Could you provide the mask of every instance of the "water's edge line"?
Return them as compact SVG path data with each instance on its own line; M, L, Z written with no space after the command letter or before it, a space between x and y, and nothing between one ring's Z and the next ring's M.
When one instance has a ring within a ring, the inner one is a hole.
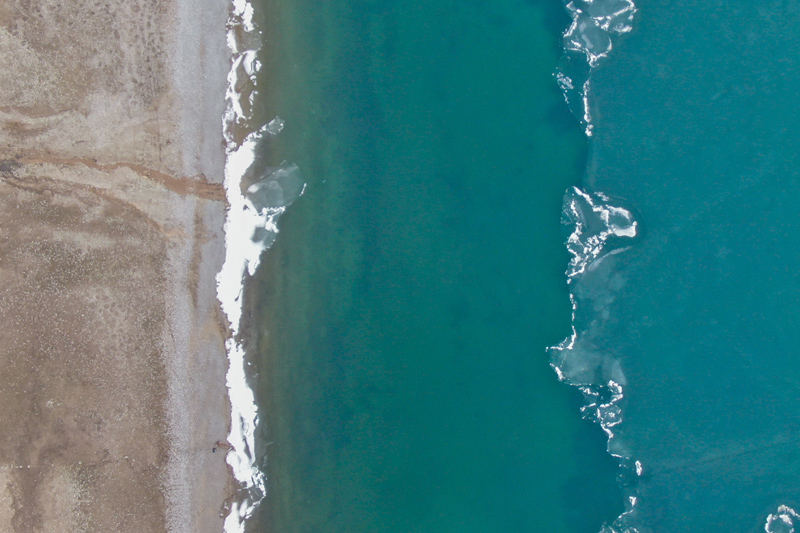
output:
M277 116L266 124L256 124L252 111L257 94L257 74L261 67L257 54L261 46L261 31L255 26L253 5L246 0L233 0L231 12L227 25L227 38L231 59L222 127L225 145L224 185L228 206L224 227L225 241L225 260L217 278L217 297L231 329L225 344L229 364L226 379L231 411L231 428L227 439L230 447L226 460L239 486L237 493L228 506L223 528L225 533L244 533L246 523L267 493L266 474L257 451L257 430L259 423L259 412L255 392L248 381L248 369L251 365L244 347L242 336L253 332L242 330L243 301L245 286L258 268L262 253L272 245L278 233L278 219L289 205L304 193L305 184L298 166L284 161L277 167L265 166L263 156L271 138L282 132L284 121Z
M250 117L248 111L254 95L254 81L258 65L254 58L257 49L243 45L244 36L258 37L253 21L253 7L247 0L232 0L226 29L228 46L231 54L224 114L221 125L225 143L224 185L229 206L224 225L225 245L225 260L217 278L217 297L229 323L230 331L225 343L228 360L226 381L231 411L231 427L227 439L230 446L226 460L239 487L233 501L228 503L223 529L224 533L244 533L246 519L250 516L266 494L266 481L264 473L258 467L255 452L255 431L257 423L257 409L254 392L247 381L245 370L245 351L239 339L245 271L254 252L250 236L252 232L252 220L248 220L240 185L243 174L255 158L253 132L247 132ZM250 86L248 91L242 91L242 84ZM244 135L246 140L237 142ZM250 78L249 83L242 76Z

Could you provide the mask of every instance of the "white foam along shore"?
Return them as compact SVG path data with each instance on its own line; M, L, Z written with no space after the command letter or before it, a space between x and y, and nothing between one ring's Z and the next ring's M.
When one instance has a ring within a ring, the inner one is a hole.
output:
M245 0L234 0L228 24L228 43L231 53L223 128L226 144L224 183L229 207L225 223L225 262L217 277L217 296L232 329L226 343L229 366L226 379L231 408L231 427L228 441L231 447L226 459L241 489L239 496L232 504L224 523L225 533L243 532L245 522L266 495L266 478L258 463L255 446L258 412L254 392L248 383L246 354L240 338L244 287L246 278L255 274L262 253L272 244L278 231L277 220L291 202L302 193L304 186L296 165L282 165L277 168L254 169L257 159L257 148L262 140L280 133L284 122L278 117L260 127L253 127L251 110L256 94L256 74L260 67L257 56L260 33L253 21L253 6ZM247 174L249 186L243 193L242 182Z

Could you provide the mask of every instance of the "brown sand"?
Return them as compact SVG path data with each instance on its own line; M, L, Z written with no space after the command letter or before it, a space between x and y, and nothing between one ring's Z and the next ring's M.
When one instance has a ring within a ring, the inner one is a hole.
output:
M6 0L0 3L0 532L222 531L222 504L233 486L223 454L210 451L217 441L226 439L229 412L225 387L224 327L216 300L214 276L223 262L222 116L228 53L225 44L226 1L154 0Z

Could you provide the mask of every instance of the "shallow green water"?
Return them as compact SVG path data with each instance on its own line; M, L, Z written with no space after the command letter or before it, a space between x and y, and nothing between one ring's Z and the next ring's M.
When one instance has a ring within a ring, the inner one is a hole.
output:
M305 195L280 219L281 232L252 285L246 305L257 331L249 348L260 355L256 363L269 494L250 530L284 532L593 532L622 511L613 460L606 454L602 431L579 418L575 392L557 382L544 349L569 334L570 307L564 274L567 260L559 214L564 190L580 178L585 160L585 139L558 91L552 75L561 52L560 33L567 23L560 1L525 2L516 0L400 2L281 0L261 4L265 37L259 110L263 121L280 114L287 126L264 157L276 164L285 159L299 164L309 182Z

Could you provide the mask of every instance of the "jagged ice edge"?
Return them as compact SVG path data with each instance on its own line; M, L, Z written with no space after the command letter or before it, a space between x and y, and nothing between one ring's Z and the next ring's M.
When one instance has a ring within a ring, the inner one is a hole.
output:
M242 48L236 37L236 29L242 29L246 35L257 33L253 20L253 6L245 0L233 0L231 13L227 26L227 40L232 60L227 80L226 107L222 120L222 128L226 146L224 185L229 206L224 226L226 259L217 277L217 296L231 328L231 334L225 344L229 363L226 380L231 407L231 428L227 439L231 447L226 458L235 479L245 488L246 496L231 502L223 527L224 533L243 533L245 520L250 516L266 493L266 477L257 465L255 454L255 431L258 421L254 394L246 380L244 350L237 338L242 315L243 272L254 273L264 246L251 240L256 227L266 228L277 233L275 222L283 208L258 212L241 193L240 184L242 176L255 159L255 146L261 135L280 132L280 126L270 131L268 126L249 134L238 147L233 132L236 126L245 126L249 117L236 90L241 71L254 83L260 65L256 58L257 49ZM251 92L248 97L250 105L255 92Z
M584 416L597 422L606 434L608 443L607 451L639 477L644 473L641 462L631 460L617 441L614 447L614 428L623 422L622 402L627 381L619 361L607 355L591 358L592 354L581 347L577 328L578 299L575 293L576 284L587 274L593 272L603 260L631 248L621 244L638 237L639 225L629 210L611 204L611 199L601 193L588 193L577 187L572 187L566 192L562 212L562 223L573 228L566 242L567 249L571 256L566 274L570 288L570 298L572 306L572 334L558 345L550 348L551 365L560 380L577 387L582 393L585 402L581 410ZM638 533L635 528L621 526L622 520L633 512L638 501L635 496L627 496L626 510L611 526L605 525L601 533Z
M588 70L582 81L565 71L566 63L562 63L555 75L567 103L581 122L587 137L592 137L594 128L590 104L592 73L613 49L613 35L631 32L636 8L632 0L567 0L565 6L573 21L563 35L565 56L571 52L585 55ZM576 187L565 192L563 222L574 226L566 244L571 257L567 272L568 280L571 287L587 272L592 270L603 258L623 251L628 248L618 248L607 252L606 247L609 237L634 238L637 234L637 224L626 210L610 205L609 199L600 193L595 193L595 198ZM574 383L556 362L557 356L574 349L579 337L576 328L577 300L572 287L570 295L572 307L572 331L570 336L558 345L550 348L552 366L561 380L577 386L583 393L586 403L582 410L586 416L590 411L608 437L608 452L621 460L621 455L611 450L613 428L622 422L621 400L626 382L618 361L611 365L612 378L599 388L597 383ZM628 496L626 511L610 526L604 525L601 533L639 533L633 528L614 529L624 517L632 513L637 503L636 496ZM581 201L606 228L590 233L585 212L579 209ZM633 466L637 476L641 476L644 468L637 460ZM623 224L614 223L618 218ZM603 402L604 393L608 398Z
M555 74L559 85L568 104L573 108L573 99L577 100L576 106L580 108L580 113L574 108L585 129L586 136L592 136L593 132L592 116L589 104L591 87L591 72L607 58L613 47L613 36L630 32L633 28L633 20L637 10L632 0L568 0L566 4L566 8L573 21L563 35L563 42L566 51L585 55L590 72L582 82L573 78L561 67Z

